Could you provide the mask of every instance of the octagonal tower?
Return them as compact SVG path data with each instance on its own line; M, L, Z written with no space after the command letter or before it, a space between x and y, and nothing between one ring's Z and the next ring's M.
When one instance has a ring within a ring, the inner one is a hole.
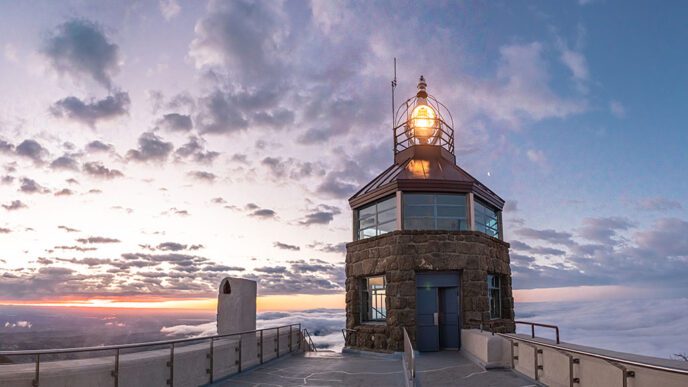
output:
M348 200L353 211L353 241L347 245L346 266L346 303L347 325L346 346L353 348L383 351L403 351L403 327L407 330L415 348L421 351L461 348L461 329L476 327L488 320L500 331L514 332L509 246L503 239L501 216L504 200L457 165L455 160L453 120L447 108L427 92L427 84L421 75L417 94L400 105L395 114L394 137L394 163Z

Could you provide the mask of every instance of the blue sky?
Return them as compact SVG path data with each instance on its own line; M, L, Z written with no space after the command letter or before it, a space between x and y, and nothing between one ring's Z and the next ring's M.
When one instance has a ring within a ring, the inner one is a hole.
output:
M150 299L211 297L222 274L260 278L263 295L342 294L344 245L351 237L351 215L346 198L392 162L389 91L394 56L399 61L397 102L413 94L419 74L426 75L429 91L448 106L456 120L457 163L506 199L505 238L511 242L515 289L588 286L608 298L626 294L685 295L688 257L686 122L688 78L685 71L688 9L684 4L598 1L566 2L392 2L164 2L0 2L0 122L1 210L0 297L7 300L123 298Z

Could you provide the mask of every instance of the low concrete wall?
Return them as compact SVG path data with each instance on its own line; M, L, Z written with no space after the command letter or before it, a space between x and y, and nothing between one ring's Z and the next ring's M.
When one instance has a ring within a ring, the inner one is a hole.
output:
M633 364L639 363L684 370L688 371L688 363L680 361L617 352L565 343L558 344L548 339L534 339L524 335L510 335L502 337L501 343L507 347L509 352L513 351L514 357L513 364L516 371L547 386L560 387L569 387L573 384L580 387L683 387L688 386L688 375L684 375L662 370L657 370ZM592 354L614 358L618 361L610 361L593 356ZM574 351L584 352L592 355L586 355ZM557 348L546 346L553 345Z
M488 332L475 329L461 329L461 340L462 350L473 358L481 365L487 369L494 368L510 368L511 364L509 342L500 336L492 334Z
M136 387L165 386L172 376L175 386L198 386L210 382L210 339L196 344L180 345L175 346L173 368L168 366L170 359L170 347L166 348L132 353L122 350L119 365L119 386ZM40 361L40 386L75 386L114 386L115 356L111 349L112 355L91 358L75 360ZM213 346L213 379L217 380L239 372L239 356L241 356L241 369L245 370L261 363L260 342L260 333L242 335L240 353L238 337L216 339ZM0 387L31 387L35 374L35 363L0 365ZM263 363L290 353L290 336L288 328L280 331L279 339L274 329L263 332ZM291 335L291 348L295 351L299 350L299 330L293 329Z

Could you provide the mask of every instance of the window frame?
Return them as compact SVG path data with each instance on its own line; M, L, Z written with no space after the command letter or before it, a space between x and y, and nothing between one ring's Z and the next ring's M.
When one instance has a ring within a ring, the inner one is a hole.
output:
M397 230L397 210L396 195L392 195L360 207L355 210L354 223L354 234L355 240L359 240L373 237L385 234ZM361 212L373 208L373 222L371 226L361 229ZM391 213L393 215L384 222L380 222L380 214L387 215ZM393 206L381 210L377 207L389 201ZM374 230L374 235L362 235L362 232L368 230ZM392 226L390 230L382 230L381 226Z
M374 275L376 276L361 277L360 306L361 323L373 323L386 322L387 316L387 307L386 290L387 284L385 275ZM382 279L382 287L377 287L378 285L370 285L370 279Z
M493 320L502 318L502 276L498 274L492 274L488 273L487 278L487 289L488 303L490 319ZM494 291L497 295L495 308L493 308L493 300L495 300L493 293Z
M495 238L499 239L501 238L500 229L500 211L492 206L481 200L476 198L474 201L474 224L475 230ZM492 228L488 223L489 218L494 220L494 225ZM494 214L494 217L491 215Z
M402 229L407 230L430 230L453 231L470 231L468 193L436 192L402 192ZM409 216L407 207L432 207L432 216ZM407 224L407 220L420 219L428 219L429 217L432 221L432 228L410 228ZM425 195L432 196L432 204L407 204L408 196ZM441 216L438 209L443 207L454 208L463 208L463 216L459 217L453 216ZM439 222L449 220L459 220L458 229L451 229L439 228ZM461 197L463 200L463 204L442 203L438 201L438 197Z

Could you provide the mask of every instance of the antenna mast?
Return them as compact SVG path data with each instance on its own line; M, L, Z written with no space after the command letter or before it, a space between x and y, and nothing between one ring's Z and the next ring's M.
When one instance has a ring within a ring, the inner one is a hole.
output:
M394 138L394 151L396 152L397 139L395 133L394 135L395 117L395 89L397 85L397 77L396 60L396 56L394 59L394 78L391 82L392 90L392 131Z

